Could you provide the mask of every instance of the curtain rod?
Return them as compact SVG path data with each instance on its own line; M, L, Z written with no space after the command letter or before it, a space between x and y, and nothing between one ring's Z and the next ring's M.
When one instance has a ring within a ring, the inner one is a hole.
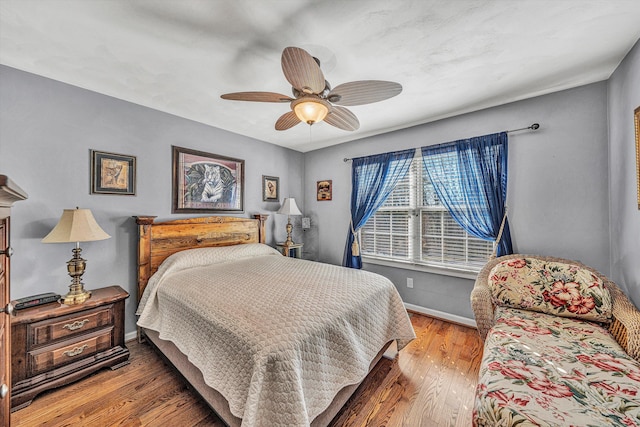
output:
M537 123L533 123L533 124L527 127L511 130L507 130L506 133L510 133L515 132L526 130L535 130L539 129L540 125Z
M532 130L534 131L539 129L540 127L539 123L533 123L533 124L527 127L516 129L504 131L507 133L511 133L526 130ZM344 158L343 160L344 162L348 162L352 160L351 158Z

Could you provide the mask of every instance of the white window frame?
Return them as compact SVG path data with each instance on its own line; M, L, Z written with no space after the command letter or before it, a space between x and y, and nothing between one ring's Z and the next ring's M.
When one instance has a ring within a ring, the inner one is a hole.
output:
M361 244L363 262L367 263L427 272L465 278L474 279L484 263L474 265L463 265L459 263L447 263L444 256L438 261L423 261L422 256L422 211L431 211L448 212L443 205L433 206L420 206L418 200L422 197L417 190L422 188L422 172L423 164L420 150L417 150L409 173L410 187L410 207L382 206L378 211L408 211L409 242L408 253L408 259L365 253L366 247L362 238L362 229L358 231ZM469 242L480 240L461 230L464 235L449 237L464 240L464 251L466 262L469 258ZM441 215L440 236L433 236L440 239L447 238L446 231L444 225L443 215ZM487 242L492 250L495 245L491 242ZM388 236L393 236L391 227ZM440 245L444 251L444 244Z

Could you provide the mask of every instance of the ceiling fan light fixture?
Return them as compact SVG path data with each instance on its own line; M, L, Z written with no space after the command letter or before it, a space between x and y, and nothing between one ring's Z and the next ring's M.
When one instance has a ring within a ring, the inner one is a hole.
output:
M292 86L293 98L275 92L241 92L231 93L220 95L223 99L243 101L272 102L290 102L291 111L285 113L277 119L274 129L280 131L289 129L301 122L311 125L318 122L323 121L329 125L345 131L354 131L359 129L360 124L357 118L346 106L362 105L382 101L402 93L402 86L395 82L376 80L363 80L344 83L332 89L320 68L320 62L303 49L296 47L286 47L282 53L281 62L282 70L286 79Z
M301 121L310 125L322 121L326 117L330 110L331 104L325 100L319 98L303 97L293 101L291 106L296 115Z

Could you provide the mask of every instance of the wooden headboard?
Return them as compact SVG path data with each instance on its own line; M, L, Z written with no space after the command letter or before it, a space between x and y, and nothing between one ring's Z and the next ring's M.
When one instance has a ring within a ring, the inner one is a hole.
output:
M184 219L155 223L155 216L135 216L138 227L138 286L137 301L139 302L149 279L167 257L182 250L197 248L227 246L251 243L266 243L266 224L267 214L254 215L254 219L248 218L215 216Z

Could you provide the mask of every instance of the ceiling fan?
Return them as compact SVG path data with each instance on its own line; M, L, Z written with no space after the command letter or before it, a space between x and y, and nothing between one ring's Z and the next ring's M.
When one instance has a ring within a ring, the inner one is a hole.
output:
M402 86L397 83L388 81L372 80L355 81L341 84L332 89L330 85L325 79L320 67L320 60L311 56L306 50L296 47L288 47L283 50L281 61L282 69L286 79L292 86L293 97L273 92L240 92L224 94L220 97L229 100L284 103L289 102L292 110L282 115L276 122L275 130L286 130L303 121L310 125L324 120L328 124L344 130L351 131L357 130L360 125L356 116L349 110L342 106L354 106L377 102L396 96L402 91Z

